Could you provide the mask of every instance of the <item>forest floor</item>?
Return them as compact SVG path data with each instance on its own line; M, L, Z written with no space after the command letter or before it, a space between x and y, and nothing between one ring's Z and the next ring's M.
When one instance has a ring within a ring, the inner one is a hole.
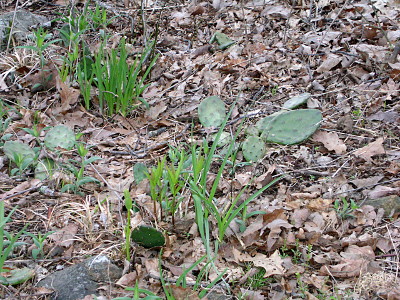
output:
M18 285L1 287L2 298L45 299L49 297L35 284L45 275L99 254L106 255L125 271L123 276L98 292L108 298L135 296L126 287L138 286L162 298L183 299L226 295L241 299L399 299L400 235L400 151L399 104L400 78L400 2L395 0L359 1L328 0L312 1L216 0L212 2L160 0L114 2L70 3L64 0L50 1L0 2L2 12L12 12L24 9L53 21L44 25L47 35L44 42L55 41L35 49L39 37L22 40L9 39L10 43L0 54L1 147L8 141L21 141L35 152L34 159L21 166L0 147L0 199L5 205L6 214L16 207L11 219L0 229L16 234L26 226L6 263L9 267L27 267L35 269L35 277ZM102 49L106 51L119 48L124 37L128 51L127 65L133 63L135 56L155 39L155 45L144 62L143 72L154 57L156 61L145 82L148 86L140 96L149 106L141 104L127 113L111 113L107 107L100 110L99 90L93 80L86 103L76 69L86 55L92 58ZM235 139L227 144L234 146L225 167L219 169L227 152L227 146L216 147L202 193L213 196L208 206L202 201L196 208L193 184L183 172L179 174L178 204L174 211L167 168L177 168L181 153L187 159L207 141L210 148L216 128L205 128L199 123L198 106L208 96L219 96L231 114L223 130ZM244 158L241 143L247 138L246 130L268 115L279 111L288 99L309 92L310 98L297 109L318 109L323 118L319 128L310 138L292 145L268 143L262 159L250 163ZM131 211L131 229L144 224L157 228L167 239L163 247L146 248L133 242L126 252L127 190L137 209ZM62 124L72 129L78 140L71 149L51 149L42 145L50 128ZM154 176L164 157L165 163L161 178L139 180L133 166L146 166ZM248 199L252 199L227 226L221 241L218 215L225 217ZM35 178L35 166L49 160L57 166L46 179ZM178 280L180 273L202 259L187 275L187 285ZM61 33L67 27L77 40L67 39ZM275 179L276 183L255 197L250 197ZM35 246L33 237L46 235L44 240ZM200 213L209 226L199 223ZM65 59L70 59L70 69L65 69ZM76 61L69 54L76 49ZM211 289L205 287L217 278ZM235 42L225 48L222 43ZM63 189L68 183L72 191ZM157 185L151 189L151 180Z

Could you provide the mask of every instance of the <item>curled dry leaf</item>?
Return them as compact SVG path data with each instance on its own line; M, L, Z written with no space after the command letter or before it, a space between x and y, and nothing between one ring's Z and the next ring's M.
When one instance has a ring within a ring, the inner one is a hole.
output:
M135 271L128 273L122 276L116 283L118 285L125 286L134 286L137 279L138 275L136 271Z
M374 252L371 246L359 247L355 245L350 245L345 251L340 254L342 258L339 264L335 265L325 266L321 267L320 271L322 275L331 276L342 278L349 278L357 276L361 273L365 273L369 269L374 268L372 263L375 258Z
M75 236L78 230L78 226L75 224L70 224L48 236L50 237L49 238L54 241L57 245L65 247L69 247L73 244Z
M372 156L376 155L385 154L385 150L383 147L384 138L378 138L377 140L371 143L366 146L359 149L354 152L354 156L355 155L362 158L368 162L372 162Z
M317 72L321 73L329 71L335 67L340 63L342 59L338 55L334 54L329 54L323 62L317 69Z
M269 257L263 254L258 253L253 258L251 255L244 253L240 253L237 249L233 249L233 253L237 261L242 261L253 262L254 266L264 268L266 272L264 275L265 278L274 275L284 275L285 269L283 266L283 261L279 253L279 250L277 250Z
M315 141L323 143L324 146L330 151L335 151L335 153L339 155L345 153L347 149L346 145L343 142L339 137L337 133L335 132L318 131L313 135L312 139Z

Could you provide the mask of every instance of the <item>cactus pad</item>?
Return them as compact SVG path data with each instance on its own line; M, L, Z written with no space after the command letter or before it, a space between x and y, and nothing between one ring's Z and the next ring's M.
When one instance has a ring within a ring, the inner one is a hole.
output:
M68 150L70 150L74 147L75 143L75 134L70 128L63 125L58 125L51 129L46 135L44 140L44 144L51 150L53 150L57 148L58 147Z
M311 95L310 93L302 93L302 94L295 96L286 101L282 107L285 109L293 109L305 103L310 99Z
M242 148L243 154L246 160L249 161L257 161L261 159L264 155L266 149L264 141L260 138L255 136L249 136L243 143Z
M231 134L227 132L223 131L220 136L218 142L217 140L217 145L218 147L222 147L231 143L232 139ZM211 136L211 140L214 142L218 134L215 134Z
M26 268L17 269L13 269L7 272L3 273L6 276L0 276L0 284L5 285L15 285L23 283L34 277L36 273L34 269L27 268L25 267Z
M131 236L132 240L138 244L146 248L160 247L164 245L165 243L165 239L163 234L155 228L147 226L138 226L132 231Z
M275 113L274 113L261 119L257 122L255 126L259 131L259 132L263 132L265 129L269 128L271 121L277 116L283 113L284 113L284 111L280 111Z
M19 141L8 141L4 143L3 150L5 155L12 161L14 161L15 154L19 155L24 159L29 158L33 159L35 157L35 153L32 148L31 148L27 145Z
M223 101L217 96L210 96L201 102L198 108L199 119L201 123L204 127L216 127L220 126L223 122L226 116L225 106Z
M262 132L261 137L268 142L270 142L287 145L297 144L309 138L318 128L322 120L322 115L320 111L316 109L305 109L303 110L299 110L283 112L273 118Z

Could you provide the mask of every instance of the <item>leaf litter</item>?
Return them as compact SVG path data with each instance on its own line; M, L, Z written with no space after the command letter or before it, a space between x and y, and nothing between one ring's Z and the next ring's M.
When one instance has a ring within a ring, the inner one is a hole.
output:
M45 252L54 262L39 265L51 273L61 264L77 262L86 255L107 254L122 265L124 257L119 247L126 218L122 196L124 190L129 189L140 210L131 221L134 226L154 223L153 202L146 179L138 186L133 182L132 167L137 161L150 166L168 152L168 146L177 147L188 141L201 142L208 134L198 125L197 106L207 96L219 96L228 108L237 98L236 118L256 110L256 117L245 119L246 126L253 125L263 117L278 111L288 99L306 92L312 95L303 106L320 109L324 118L322 125L312 138L299 145L284 146L269 143L265 156L259 162L236 167L234 177L225 172L218 188L218 202L228 204L230 193L237 194L246 185L256 190L269 183L274 176L283 174L284 178L277 185L248 205L246 213L261 212L246 219L244 231L236 221L230 225L214 266L220 270L229 269L224 279L215 289L217 294L244 295L250 299L338 298L367 299L376 295L386 299L398 299L398 293L399 201L399 79L398 54L392 57L399 36L395 26L400 12L394 1L344 1L322 1L292 5L278 1L213 1L212 5L205 3L176 5L172 0L161 4L149 2L142 13L146 22L134 29L137 38L134 47L140 49L143 36L158 30L157 48L161 55L151 74L151 84L143 94L150 106L149 110L139 108L127 117L103 118L95 108L87 111L81 106L77 87L61 81L53 65L53 79L43 85L43 91L31 90L44 77L30 60L21 61L8 52L0 62L0 98L17 110L5 132L14 134L14 139L33 144L34 139L21 128L32 128L36 117L45 126L67 125L82 133L93 154L103 158L94 162L84 171L102 181L102 186L84 186L84 196L59 193L52 197L37 192L35 180L10 176L7 161L2 160L0 194L8 209L18 202L19 208L12 224L21 228L27 216L35 227L27 227L30 232L54 232L45 243ZM175 284L182 272L206 253L198 232L192 203L189 197L180 204L175 228L167 218L157 224L167 237L162 256L162 274L160 270L157 251L135 247L135 260L118 283L103 291L107 297L122 296L126 286L138 285L163 297L160 274L171 284L172 293L176 299L196 298L199 294ZM129 33L130 24L123 18L115 18L106 30L118 40L117 35ZM217 30L236 43L223 50L215 48L209 41ZM117 11L136 15L139 7L136 2L126 6L110 4L109 18ZM32 294L35 290L33 281L19 288L21 294ZM25 7L39 14L46 13L46 5L36 10L34 2ZM53 44L52 54L62 56L61 48ZM214 240L217 236L215 220L210 219ZM188 274L188 282L195 280L198 269ZM17 72L10 71L10 61L18 66ZM234 132L239 126L234 122L227 128ZM239 150L237 160L244 163L243 155ZM20 255L28 260L29 254L22 251ZM345 205L351 200L357 204L353 207ZM246 191L240 200L244 201L250 191ZM60 3L60 11L67 8L65 3ZM260 271L265 282L255 276ZM69 158L77 157L77 153L68 153ZM14 8L2 3L9 12ZM209 281L218 276L211 272ZM209 186L215 175L210 173Z

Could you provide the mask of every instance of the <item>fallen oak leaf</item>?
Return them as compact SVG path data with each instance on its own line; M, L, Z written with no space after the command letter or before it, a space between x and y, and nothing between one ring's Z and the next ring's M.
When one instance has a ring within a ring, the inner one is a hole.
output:
M329 151L335 151L335 153L339 155L345 153L347 149L346 145L343 142L339 137L337 133L335 132L317 131L312 137L313 140L317 142L321 142Z
M283 275L285 271L284 267L283 266L283 261L279 253L279 250L277 250L268 258L264 255L261 256L257 254L253 261L254 265L254 266L261 267L267 272L264 274L264 278L268 277L272 275Z
M283 260L280 255L278 249L269 257L263 254L258 253L253 257L246 253L242 253L233 247L232 251L236 260L241 261L253 262L254 266L263 268L267 272L264 274L264 278L268 277L272 275L283 275L285 271L283 264Z
M336 265L325 265L320 268L320 274L327 276L332 276L342 278L349 278L358 276L361 274L376 268L374 265L375 254L371 246L360 247L356 245L350 245L347 249L340 254L342 260Z
M382 138L378 138L377 140L371 143L366 146L359 149L354 152L354 155L362 158L368 162L372 162L372 156L376 155L385 154L385 148L384 150L382 143L383 145L384 139Z

